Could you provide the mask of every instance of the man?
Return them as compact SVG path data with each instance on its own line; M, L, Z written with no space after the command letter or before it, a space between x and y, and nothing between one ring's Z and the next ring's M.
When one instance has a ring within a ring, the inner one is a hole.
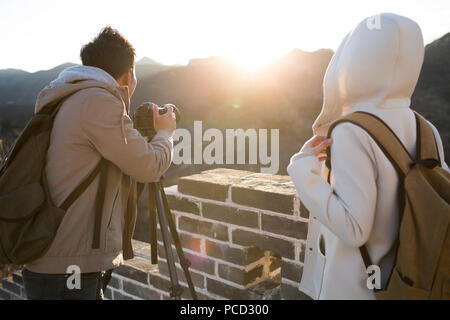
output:
M162 116L154 109L154 125L157 133L150 143L134 129L129 114L131 97L136 87L135 64L135 52L133 46L116 30L106 26L94 40L83 47L80 54L83 65L66 69L41 92L36 103L36 112L49 105L62 103L53 125L45 170L51 197L55 205L60 206L68 196L94 169L102 158L107 160L106 183L98 245L93 247L95 202L100 178L96 178L66 212L50 248L42 257L26 265L23 271L24 285L29 299L97 299L101 297L102 271L112 269L133 256L131 241L136 219L136 207L126 204L135 191L136 182L155 182L168 168L172 160L173 146L172 136L176 127L173 109ZM82 273L80 286L69 278L73 271Z

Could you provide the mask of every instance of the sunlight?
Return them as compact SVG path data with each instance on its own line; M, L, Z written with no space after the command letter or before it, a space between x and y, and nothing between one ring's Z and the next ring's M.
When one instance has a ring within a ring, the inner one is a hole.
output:
M242 51L237 55L229 57L231 61L241 68L248 71L255 71L259 69L277 57L275 54L269 54L262 52Z

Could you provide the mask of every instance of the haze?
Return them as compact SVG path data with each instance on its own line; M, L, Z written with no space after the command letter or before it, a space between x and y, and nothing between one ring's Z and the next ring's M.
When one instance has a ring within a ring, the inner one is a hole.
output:
M217 55L229 57L245 67L254 68L295 48L312 51L321 48L336 49L342 38L363 18L381 12L392 12L410 17L421 25L426 44L450 31L450 0L420 1L394 1L384 0L376 1L336 0L324 1L231 1L175 1L171 0L157 1L118 1L68 0L62 1L0 0L0 25L2 45L0 52L0 69L11 68L21 69L32 72L53 67L64 62L80 63L79 52L82 45L90 41L103 26L110 25L124 34L136 48L138 60L145 56L165 64L186 64L190 59Z

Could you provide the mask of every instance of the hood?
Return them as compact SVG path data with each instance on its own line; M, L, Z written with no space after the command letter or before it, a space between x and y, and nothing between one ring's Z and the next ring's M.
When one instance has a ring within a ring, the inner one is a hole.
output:
M412 94L417 83L424 57L424 47L422 33L417 23L405 17L389 13L383 13L363 20L343 40L330 62L324 77L323 87L324 101L321 112L313 125L313 132L317 135L326 135L329 127L332 123L347 114L357 110L364 110L369 111L374 108L390 109L395 108L409 108Z
M121 87L115 79L107 72L99 68L88 66L75 66L66 69L61 72L58 77L54 80L39 93L36 103L35 108L36 113L40 112L45 106L52 106L58 103L63 99L80 90L92 87L98 87L106 89L118 98L124 103L127 112L129 112L129 106L128 87Z

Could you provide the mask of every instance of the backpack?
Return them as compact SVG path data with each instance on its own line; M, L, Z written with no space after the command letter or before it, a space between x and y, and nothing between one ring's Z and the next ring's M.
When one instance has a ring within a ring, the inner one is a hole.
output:
M435 138L431 127L423 117L414 111L417 125L416 159L413 159L399 139L383 120L369 113L363 112L354 112L333 123L328 132L329 138L334 127L340 123L350 122L364 129L378 145L397 171L400 183L399 194L399 233L392 249L397 251L393 269L388 279L386 288L375 290L376 299L450 299L450 239L449 230L450 208L450 173L442 167ZM366 268L373 265L365 245L360 248L361 255ZM328 147L326 165L329 169L328 182L330 182L331 163L330 152Z
M13 146L3 160L0 167L0 265L5 264L21 265L31 262L45 254L54 239L57 230L67 210L74 202L87 188L98 174L100 175L99 192L96 202L96 209L94 231L94 248L99 248L100 222L105 191L107 162L103 158L89 175L76 187L64 201L60 207L55 206L52 202L49 191L45 171L47 150L49 146L52 127L56 115L65 99L58 104L47 106L33 116Z

